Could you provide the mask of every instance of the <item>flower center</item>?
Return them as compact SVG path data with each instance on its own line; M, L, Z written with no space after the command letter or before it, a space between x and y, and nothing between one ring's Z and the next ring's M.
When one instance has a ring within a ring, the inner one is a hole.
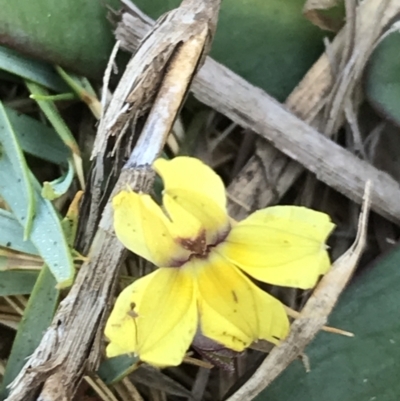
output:
M186 263L189 259L196 258L205 259L208 255L212 249L225 240L228 235L230 231L230 226L216 237L217 238L210 244L207 243L206 235L206 231L202 230L198 236L195 239L181 238L178 239L179 244L185 249L189 251L191 254L187 260L182 263L182 264Z
M191 252L193 254L190 256L196 256L202 258L206 257L209 251L209 247L206 242L206 235L205 230L202 230L199 236L194 239L183 238L179 238L179 242L182 247L187 250Z

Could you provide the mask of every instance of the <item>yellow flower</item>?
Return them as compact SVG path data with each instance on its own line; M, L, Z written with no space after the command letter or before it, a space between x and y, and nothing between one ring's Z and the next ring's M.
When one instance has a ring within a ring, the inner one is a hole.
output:
M118 238L128 249L159 266L156 271L136 281L120 293L106 326L105 335L111 341L106 350L109 357L127 353L135 353L144 361L157 366L174 366L180 364L198 329L205 336L235 351L242 351L254 341L261 339L276 343L288 334L289 324L283 305L275 298L258 288L246 275L270 284L306 289L314 286L319 276L329 269L330 263L325 244L326 238L334 227L327 215L303 207L287 206L276 206L257 211L239 223L232 222L227 213L225 189L221 179L208 167L198 160L190 157L178 157L170 161L159 159L154 163L154 168L164 181L163 206L158 206L149 195L124 190L113 198L115 232Z

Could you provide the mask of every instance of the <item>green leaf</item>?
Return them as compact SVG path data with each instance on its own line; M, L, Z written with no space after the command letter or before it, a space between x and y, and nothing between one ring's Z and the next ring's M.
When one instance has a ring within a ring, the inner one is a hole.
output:
M63 81L58 75L52 66L47 64L30 58L20 54L13 50L0 46L0 69L37 83L57 92L63 92L68 88Z
M42 195L45 199L52 200L59 198L62 195L66 193L72 183L74 176L74 168L73 163L70 158L68 161L68 169L66 173L62 176L51 182L44 182L43 184Z
M35 216L33 220L30 235L30 239L54 275L60 287L67 287L72 283L74 275L74 267L70 251L64 235L58 215L51 202L42 198L40 194L42 188L28 169L29 175L28 179L33 191L35 206ZM2 147L0 157L0 194L12 211L19 223L23 226L29 217L27 210L29 199L25 185L22 181L26 174L25 167L19 164L21 151L5 112L0 103L0 143Z
M24 226L24 239L28 238L30 234L32 226L33 216L35 212L35 199L33 190L29 175L29 170L24 156L19 144L14 130L3 107L2 103L0 103L0 164L3 168L7 165L8 169L13 171L16 180L13 185L6 185L7 177L0 185L0 194L6 201L11 209L14 206L8 202L13 191L18 190L18 194L13 193L13 198L19 197L24 203L20 202L18 221ZM6 169L0 172L0 176L8 175ZM9 182L10 177L7 178Z
M59 136L62 140L66 146L70 148L72 152L79 155L79 148L73 135L56 108L54 102L47 100L36 100L36 101L40 108L52 125ZM26 85L31 93L31 94L35 95L48 96L49 94L47 90L41 86L35 83L26 81Z
M305 0L229 0L222 3L216 36L210 55L255 85L262 88L280 101L284 100L323 51L323 38L327 33L312 25L301 13ZM141 9L155 18L164 12L179 5L181 0L136 0L135 2Z
M11 213L5 210L0 209L0 246L12 249L18 251L33 255L38 255L38 252L35 246L29 240L25 241L23 239L23 229L21 225Z
M58 111L54 103L50 101L36 100L39 106L58 134L66 146L70 148L72 152L74 167L76 173L80 182L81 187L84 188L84 175L81 157L79 147L73 135L61 116ZM26 85L32 94L44 96L49 95L46 89L32 82L26 81Z
M399 105L400 93L400 59L399 55L400 41L400 32L393 32L384 39L377 47L373 53L368 64L365 82L365 91L368 99L373 107L379 112L396 124L400 126L400 109Z
M56 288L56 283L48 268L44 267L40 273L30 297L22 319L19 324L17 334L6 367L0 392L0 399L4 399L8 392L6 388L15 378L25 364L27 359L34 351L41 341L44 332L50 324L54 314L59 298L59 292Z
M0 42L21 52L64 67L91 78L101 79L115 40L112 33L112 26L107 17L110 8L118 9L121 3L117 0L92 1L82 0L12 0L0 0Z
M28 271L0 271L0 296L22 295L31 293L39 274L38 272Z
M136 365L140 358L136 357L127 355L122 355L113 358L107 359L101 363L97 373L102 380L103 380L105 384L109 385L117 382L129 374L136 369Z
M353 332L355 337L351 338L321 332L305 351L310 361L311 371L307 374L301 361L296 361L255 400L260 401L361 401L390 401L397 400L400 393L400 382L397 375L400 357L400 321L398 317L400 301L400 247L398 246L385 257L379 260L373 268L361 273L361 277L357 277L354 282L344 293L329 320L329 325Z
M23 151L41 159L57 164L65 164L70 156L71 152L59 137L53 128L49 127L38 121L28 116L21 114L10 108L4 107L9 121L14 130L14 132Z

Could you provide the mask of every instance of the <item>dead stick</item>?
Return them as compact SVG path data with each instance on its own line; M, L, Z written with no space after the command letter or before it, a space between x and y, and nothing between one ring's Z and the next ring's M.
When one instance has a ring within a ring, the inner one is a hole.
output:
M128 185L137 190L148 192L154 175L150 165L160 153L190 83L209 47L215 27L220 0L184 0L180 8L173 11L163 17L153 32L143 43L144 50L137 53L130 63L99 126L95 157L103 158L109 135L119 135L132 123L139 113L149 112L139 141L126 166L121 173L113 193ZM114 292L119 266L125 255L125 249L114 236L111 203L111 196L102 217L89 254L89 261L84 263L70 292L60 305L51 325L44 335L40 344L11 386L11 391L7 401L31 400L55 401L72 399L84 375L97 369L102 352L103 327ZM163 50L167 57L157 58ZM125 87L129 83L128 91Z
M400 203L396 201L400 198L400 189L398 183L387 174L364 162L319 133L296 117L280 104L261 90L250 84L225 67L208 58L195 80L192 89L198 99L224 114L243 127L250 129L269 141L278 149L310 171L316 174L319 179L356 202L361 203L365 185L368 179L374 182L371 198L372 209L395 223L400 224ZM125 13L116 33L123 46L133 48L135 37L149 28L142 19ZM380 23L388 22L391 17L400 11L399 1L390 1ZM365 0L360 6L369 12L380 5L380 0ZM312 104L316 107L330 84L330 78L320 92L313 94ZM135 30L135 21L139 18L141 29L140 33ZM326 79L329 70L324 69L321 73ZM322 61L329 67L326 58ZM300 101L297 106L301 107Z

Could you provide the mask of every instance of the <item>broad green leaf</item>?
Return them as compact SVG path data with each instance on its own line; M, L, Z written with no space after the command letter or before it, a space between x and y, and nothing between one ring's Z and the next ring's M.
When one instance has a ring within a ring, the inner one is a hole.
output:
M312 25L301 13L305 0L226 0L222 2L216 37L211 52L211 56L257 86L261 87L280 101L284 100L323 51L323 38L327 33ZM180 0L136 0L135 4L154 18L180 4Z
M301 361L296 361L255 400L259 401L369 401L393 401L399 399L400 389L400 382L398 378L400 355L400 321L398 317L400 301L400 247L398 246L386 256L378 261L373 267L362 273L344 293L329 320L329 325L341 328L354 333L355 337L351 338L321 332L305 351L311 366L311 371L307 374Z
M56 211L51 203L41 197L41 187L28 169L29 177L29 181L33 191L35 206L35 216L33 220L29 238L51 270L55 277L60 287L65 287L71 285L74 275L74 268L71 254L62 229L60 220ZM20 151L17 140L8 140L8 137L15 136L4 111L0 103L0 143L2 147L0 157L0 194L12 211L14 215L23 227L28 219L27 208L30 201L22 181L25 168L18 164Z
M65 164L72 153L61 140L53 128L49 127L38 121L28 116L21 114L10 108L5 107L6 114L21 147L23 151L41 159L57 164Z
M371 56L367 70L365 82L365 90L367 97L371 104L377 111L396 124L400 126L400 109L399 105L400 93L400 59L399 55L400 41L400 32L396 31L387 36L377 47Z
M53 200L58 198L62 195L65 194L71 185L74 177L74 168L73 164L72 159L68 159L68 168L66 173L52 182L44 182L43 184L42 195L44 199Z
M21 225L18 221L13 215L13 214L5 210L0 209L0 246L8 248L25 253L34 255L38 255L38 251L32 243L30 240L23 241L23 229Z
M119 381L136 369L136 365L139 360L138 357L130 356L126 355L123 355L104 360L101 364L97 372L99 376L105 383L109 385Z
M67 87L52 66L25 56L15 51L2 46L0 46L0 69L16 75L20 77L37 83L57 92L65 91ZM4 19L4 14L2 16Z
M31 293L39 274L38 272L28 271L0 271L0 296L22 295Z
M10 122L1 102L0 103L0 168L7 165L8 169L12 169L16 179L12 186L6 185L7 177L0 184L0 194L6 201L12 210L14 206L9 203L11 193L14 193L14 198L18 197L24 201L20 203L18 220L24 228L24 239L28 238L31 231L33 218L35 211L35 200L34 193L30 179L28 167L14 130ZM0 171L0 177L8 174L5 168L3 171Z
M45 266L40 273L30 297L22 319L19 325L16 337L14 341L10 356L7 363L0 392L0 399L4 399L8 392L6 388L15 378L25 364L27 359L34 351L39 344L45 331L50 324L54 314L59 298L59 292L56 288L56 283L53 276L47 267Z
M121 6L118 0L91 1L83 0L12 0L0 0L0 43L4 44L21 52L64 67L91 78L101 79L114 43L111 22L106 18L110 8L117 9Z

